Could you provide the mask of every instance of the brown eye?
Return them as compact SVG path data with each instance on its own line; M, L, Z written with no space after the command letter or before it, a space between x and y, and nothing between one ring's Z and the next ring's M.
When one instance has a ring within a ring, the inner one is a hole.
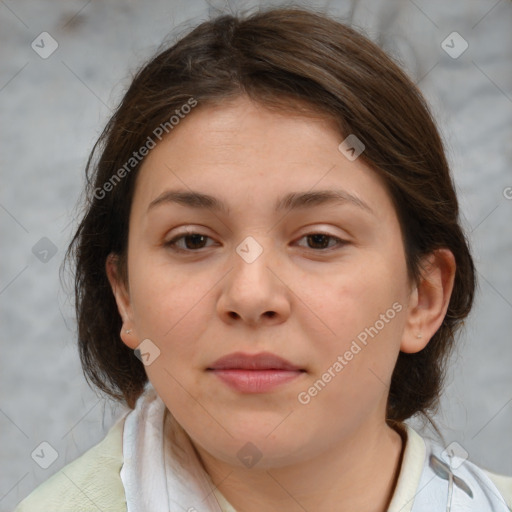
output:
M330 235L322 233L312 233L302 237L301 239L306 238L307 240L308 248L319 250L324 250L329 249L333 247L345 245L347 243L337 237ZM330 241L334 241L334 244L329 245Z
M165 243L165 247L169 247L178 252L197 252L201 249L208 247L206 243L208 239L212 240L211 238L200 233L189 232L178 235L169 241ZM299 240L306 239L307 241L307 248L317 251L325 251L346 245L346 242L335 236L323 233L312 233L304 236Z
M205 247L205 243L207 239L211 238L207 236L199 233L186 232L188 233L181 234L177 236L171 240L165 243L165 247L171 247L179 251L192 252ZM179 245L178 242L182 240L184 241L184 247Z

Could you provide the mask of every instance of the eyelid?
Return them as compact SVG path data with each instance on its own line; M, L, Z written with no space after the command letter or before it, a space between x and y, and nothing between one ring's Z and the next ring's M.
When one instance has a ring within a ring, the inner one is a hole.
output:
M305 248L313 252L320 253L326 253L330 251L335 250L344 246L348 244L348 241L335 235L331 233L325 232L321 230L312 230L300 236L297 241L311 235L322 235L332 239L336 241L335 246L329 248L321 249L314 249L306 247Z
M183 231L178 232L172 236L169 240L164 240L163 245L166 246L175 246L176 242L181 239L187 236L192 235L198 235L212 240L214 238L202 232L198 229L191 229L189 228ZM198 250L194 251L190 250L181 249L182 251L187 252L199 252ZM180 250L180 248L177 249Z
M188 228L177 233L168 241L164 241L163 246L168 247L177 252L187 253L191 254L196 253L200 253L202 250L212 246L202 247L196 250L190 249L183 249L177 246L178 241L189 235L198 235L214 241L214 238L202 232L198 229ZM350 242L340 237L319 228L318 230L311 229L295 239L294 244L306 237L313 235L322 235L328 237L336 242L334 246L322 249L317 249L300 246L315 253L327 253L348 245Z

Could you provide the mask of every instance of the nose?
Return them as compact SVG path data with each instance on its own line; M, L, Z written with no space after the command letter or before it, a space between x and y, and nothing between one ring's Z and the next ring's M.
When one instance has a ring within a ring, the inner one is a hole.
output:
M231 324L239 322L252 326L278 324L286 321L290 313L290 298L292 293L279 266L279 260L269 243L264 247L260 238L258 242L253 237L248 237L247 243L241 243L231 257L231 270L223 281L223 288L217 304L218 313L224 321Z

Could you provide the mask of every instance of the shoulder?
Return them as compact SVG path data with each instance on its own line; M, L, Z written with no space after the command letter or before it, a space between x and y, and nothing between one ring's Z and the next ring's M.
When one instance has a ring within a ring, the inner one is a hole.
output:
M429 442L430 464L430 472L427 477L434 475L446 481L450 481L450 475L453 479L453 503L468 510L483 510L504 511L510 512L512 505L512 477L496 474L482 467L467 459L467 453L458 454L456 449L448 447L444 449L439 443Z
M73 512L85 512L101 510L105 512L123 512L127 511L124 489L120 476L120 471L123 464L123 450L122 441L124 421L124 416L113 425L103 440L91 448L82 455L56 473L38 487L18 505L14 512L35 512L44 511L61 512L73 510Z
M498 490L505 501L508 507L512 510L512 476L505 476L494 473L487 470L483 470L487 477L491 480Z
M450 473L453 483L452 503L457 510L489 510L507 512L512 511L512 477L499 475L478 466L471 462L452 453L453 460L447 461L443 455L446 450L435 441L423 437L408 425L405 424L406 440L401 468L394 495L387 512L414 512L438 510L445 510L447 505L447 487L450 481Z

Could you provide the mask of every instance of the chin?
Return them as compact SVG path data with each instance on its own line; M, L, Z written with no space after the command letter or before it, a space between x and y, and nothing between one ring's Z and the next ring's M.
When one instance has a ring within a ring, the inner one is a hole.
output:
M228 429L234 438L225 439L227 442L222 451L232 457L234 452L238 459L231 462L239 464L245 455L260 459L258 468L269 467L283 467L303 457L311 444L315 444L315 440L306 436L297 437L297 432L300 432L300 428L292 428L291 430L276 428L282 418L270 428L266 425L253 424L251 429L234 428ZM213 449L218 449L221 445L217 444Z

